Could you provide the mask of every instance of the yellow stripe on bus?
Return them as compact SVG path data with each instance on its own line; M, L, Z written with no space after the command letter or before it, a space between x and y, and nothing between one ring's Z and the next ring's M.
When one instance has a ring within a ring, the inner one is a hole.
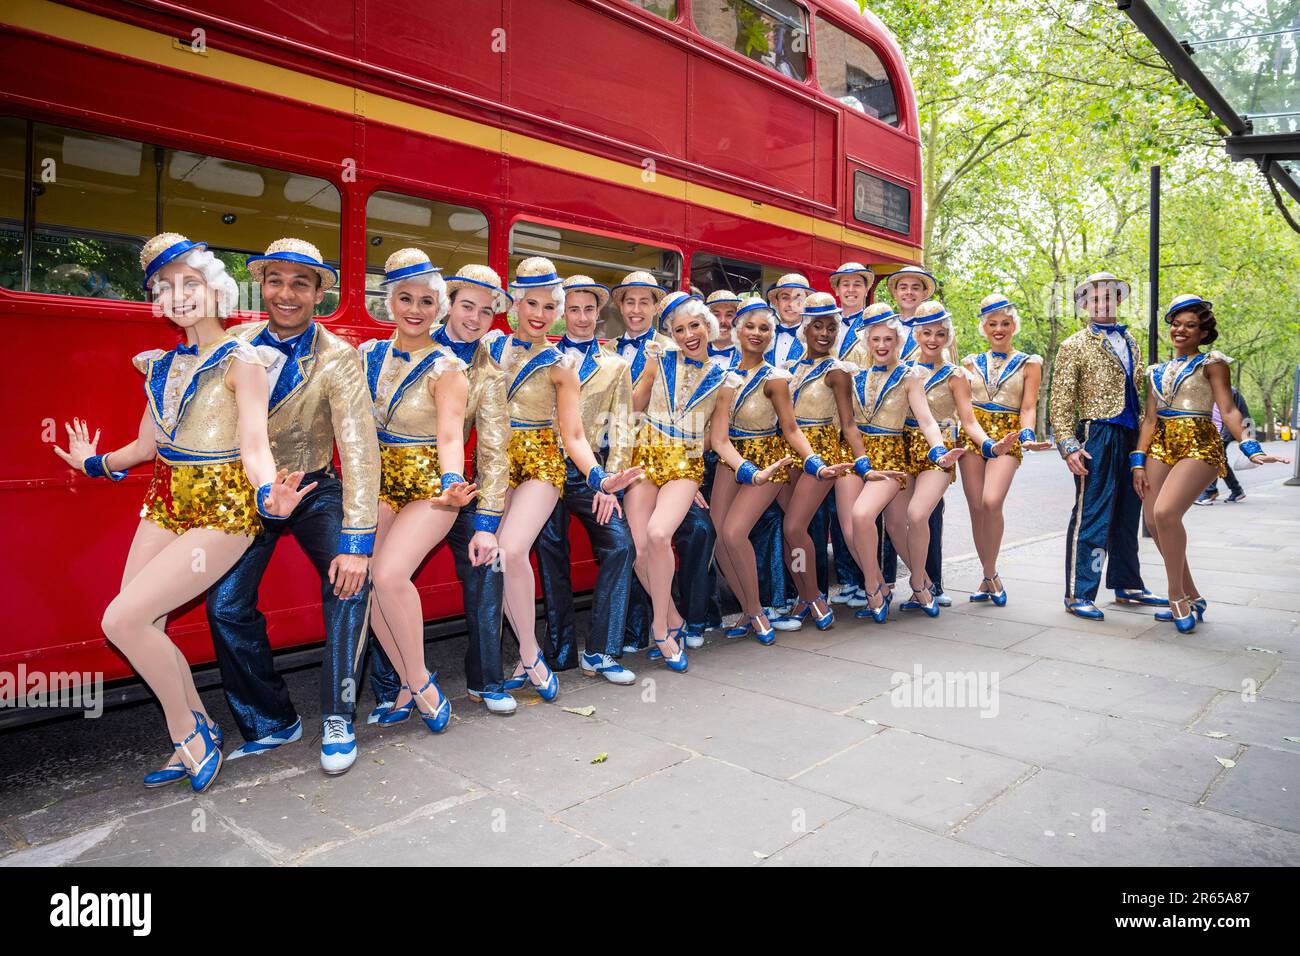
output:
M907 261L916 261L919 249L864 233L835 222L757 202L749 198L658 173L647 177L643 168L377 94L207 46L203 54L191 52L164 34L44 0L8 0L0 17L0 23L211 79L281 96L342 113L373 119L393 126L666 197L835 242L862 247Z

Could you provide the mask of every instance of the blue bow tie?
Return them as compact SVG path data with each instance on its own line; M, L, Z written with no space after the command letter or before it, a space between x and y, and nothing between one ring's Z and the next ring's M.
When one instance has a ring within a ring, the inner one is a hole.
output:
M272 336L268 329L263 329L254 340L253 345L270 346L288 357L293 356L298 338L297 336L288 341L282 341Z
M196 343L195 345L178 345L175 350L177 355L189 355L196 356L198 353L198 347Z
M456 357L468 365L472 363L479 344L477 341L469 342L458 342L451 339L444 326L436 330L433 336L434 341L452 350Z
M920 362L916 362L912 364L932 370L934 367L933 363Z
M400 350L394 345L390 347L390 354L396 358L400 359L409 363L411 359L411 353Z
M682 355L686 364L696 368L702 368L704 364L703 360L698 360Z
M990 352L993 358L1005 359L1008 357L1008 353L996 352Z
M778 323L776 327L776 334L779 335L783 334L791 336L796 336L799 329L799 326L786 326Z
M533 343L522 341L512 335L510 342L511 345L517 346L522 348L526 351L531 349Z
M888 370L888 366L884 365L874 365L870 368L872 372L884 372Z
M1114 331L1123 334L1127 331L1127 326L1117 324L1105 325L1094 323L1090 326L1094 332L1101 333L1105 333L1110 331Z
M620 351L629 345L633 345L640 349L653 333L652 329L640 335L631 337L627 336L620 337L616 340L617 348Z
M561 350L569 349L573 349L581 351L585 354L589 354L597 350L599 345L598 341L594 338L580 342L571 339L565 334L558 343Z

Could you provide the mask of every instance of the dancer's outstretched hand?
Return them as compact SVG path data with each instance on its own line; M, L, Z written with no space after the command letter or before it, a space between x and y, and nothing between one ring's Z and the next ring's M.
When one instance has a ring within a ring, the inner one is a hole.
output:
M459 509L465 507L478 496L477 484L470 482L459 482L449 485L433 502L434 506L449 509Z
M754 475L753 484L758 485L768 483L773 475L778 473L793 463L793 458L790 456L786 456L766 468L760 470Z
M622 516L621 504L615 495L601 492L594 495L592 506L592 510L599 525L606 525L614 515Z
M1291 460L1290 458L1279 456L1275 456L1266 453L1253 456L1249 459L1257 464L1279 463L1290 464Z
M89 435L88 426L84 419L74 418L72 423L64 423L68 436L68 450L64 451L60 446L54 446L53 451L65 462L78 471L84 471L84 460L95 455L101 432L97 429L92 439Z
M947 469L952 467L967 450L964 448L955 448L950 450L938 460L937 464L942 468Z
M835 465L824 467L818 473L817 480L833 480L851 472L853 467L853 463L841 463Z
M613 494L631 485L641 478L644 470L641 466L633 466L608 475L602 483L602 492L606 494Z
M1029 442L1021 442L1021 446L1022 450L1037 452L1049 450L1053 447L1052 442L1043 440L1036 440Z
M317 482L313 482L306 486L299 487L305 473L301 471L290 472L284 468L277 470L276 478L271 483L271 488L265 503L266 511L273 516L282 518L289 516L305 496L317 486Z
M1018 433L1010 432L994 444L994 450L996 455L1001 456L1008 453L1018 440Z

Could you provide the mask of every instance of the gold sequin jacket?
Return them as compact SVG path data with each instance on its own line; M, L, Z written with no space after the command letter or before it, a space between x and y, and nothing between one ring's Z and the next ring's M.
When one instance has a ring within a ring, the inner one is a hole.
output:
M1076 425L1082 421L1111 419L1124 412L1126 376L1121 359L1113 350L1107 337L1088 326L1069 336L1060 346L1053 365L1053 377L1048 408L1049 420L1060 454L1064 458L1081 448L1076 436ZM1124 335L1129 351L1134 385L1145 380L1145 367L1135 340L1126 330ZM1143 409L1140 394L1137 412L1140 426Z
M294 343L294 354L288 358L269 397L268 433L276 467L309 473L324 469L332 463L335 445L342 465L343 521L339 553L369 554L373 551L380 480L379 453L370 400L358 351L347 342L314 321ZM231 333L250 343L268 326L264 320L231 328Z
M237 360L267 368L278 358L275 350L264 347L257 348L229 334L206 346L146 351L133 357L133 365L143 374L149 412L153 422L158 457L171 466L191 466L232 462L240 459L238 410L235 394L225 383L225 375L231 361Z
M629 362L607 350L598 348L589 351L578 365L577 372L581 389L581 414L584 433L594 451L608 446L608 455L604 468L613 473L629 467L635 435L632 395L633 389Z
M1214 399L1211 382L1205 372L1206 367L1214 363L1228 364L1233 360L1220 351L1198 353L1185 359L1177 359L1151 366L1148 370L1149 385L1156 397L1157 415L1162 418L1201 417L1208 418L1212 416Z

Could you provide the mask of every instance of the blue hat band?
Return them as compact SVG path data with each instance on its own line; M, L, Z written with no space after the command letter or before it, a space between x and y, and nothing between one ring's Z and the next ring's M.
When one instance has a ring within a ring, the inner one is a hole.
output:
M896 312L890 312L884 313L868 318L864 317L861 322L862 327L867 327L885 322L898 317Z
M938 313L924 316L914 317L906 323L910 326L916 326L941 322L950 319L950 313L946 311Z
M621 289L640 287L654 289L666 293L668 290L654 283L637 282L619 284L615 286L612 291L617 291Z
M163 267L177 258L192 250L206 248L206 243L201 242L196 243L185 240L168 247L152 259L146 268L143 283L143 288L148 289L151 278Z
M517 276L515 280L510 284L514 287L526 288L529 287L537 287L558 284L560 279L557 273L552 272L546 274L535 276L521 277Z
M691 300L702 301L698 295L686 295L670 305L661 313L660 320L661 323L678 307Z
M980 315L985 316L993 312L1010 308L1011 306L1010 302L1004 299L990 304L980 309Z
M1206 300L1195 298L1171 306L1163 317L1167 320L1171 319L1173 315L1197 305L1206 304Z
M802 315L815 317L815 316L835 314L842 310L836 305L825 305L802 309Z
M328 272L337 279L338 275L337 270L330 266L305 254L288 251L284 251L261 256L251 257L247 260L247 264L251 265L256 262L271 261L282 261L304 265L316 269L322 269Z
M833 280L838 277L853 275L857 275L870 276L874 278L874 272L867 267L862 269L853 269L842 271L838 271L831 273L829 278Z
M486 282L466 277L456 276L447 281L451 282L466 283L475 285L489 290L506 298L510 304L514 304L514 297L504 290Z
M605 292L606 294L610 293L610 289L602 284L596 283L588 283L586 284L580 284L568 285L563 287L566 294L571 292L580 291L592 292L598 290Z
M707 302L706 304L710 306L715 305L731 303L740 303L741 299L738 297L724 298L718 298Z
M431 262L425 262L387 272L381 285L392 284L423 275L442 272L440 268L433 266Z
M787 289L794 290L801 290L809 292L815 291L812 287L805 285L794 283L787 283L785 284L775 285L769 288L768 293L769 295L774 292Z
M757 310L774 311L772 306L766 303L761 303L753 302L738 308L736 318L744 314Z

